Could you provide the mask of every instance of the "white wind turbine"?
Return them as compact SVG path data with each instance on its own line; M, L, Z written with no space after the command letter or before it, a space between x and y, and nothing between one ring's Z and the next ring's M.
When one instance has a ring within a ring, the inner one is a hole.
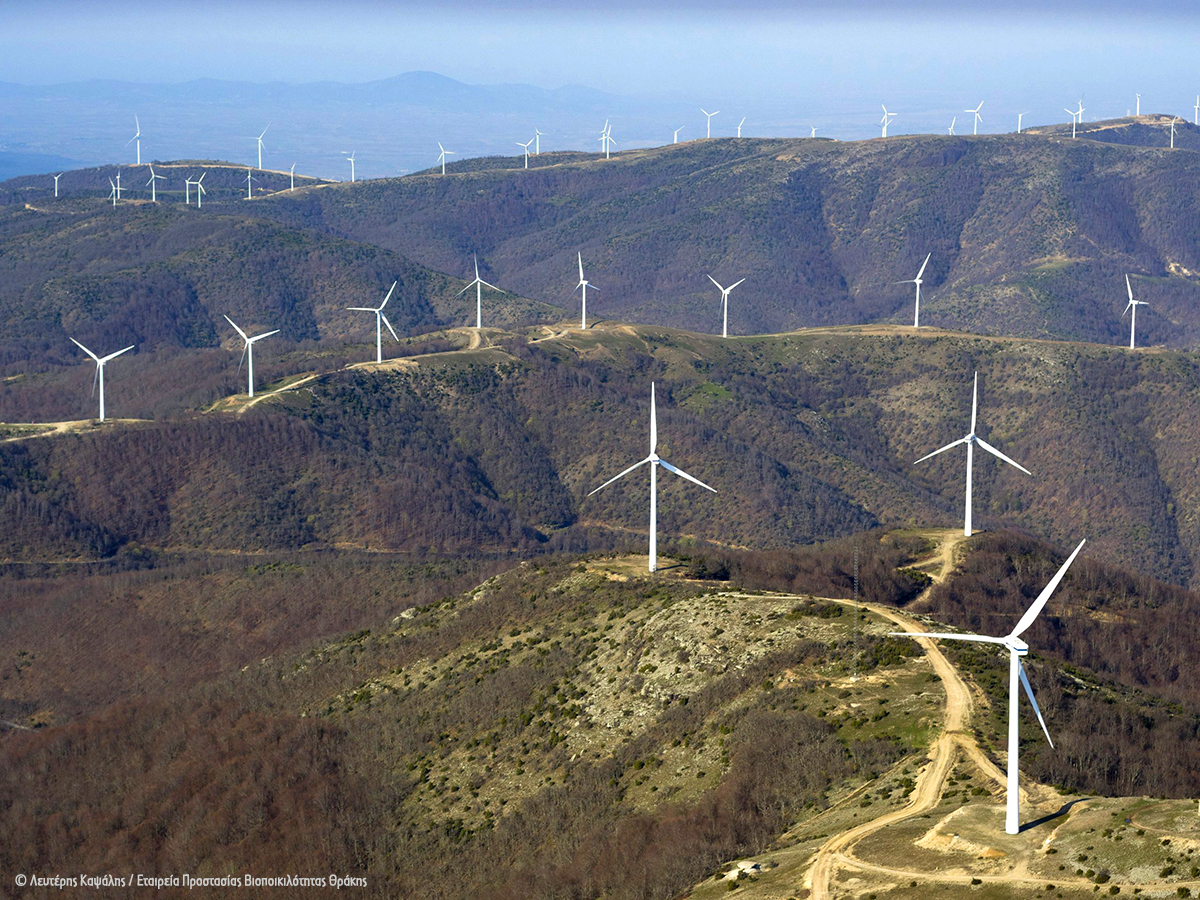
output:
M71 338L74 343L96 362L96 372L93 383L93 393L98 382L99 386L99 421L103 422L105 418L104 367L109 361L133 348L135 344L103 357L99 357L75 339Z
M583 270L581 252L578 252L579 280L576 289L582 289L581 320L581 329L586 330L587 326L586 321L586 296L589 286L594 290L598 290L586 280Z
M540 156L540 137L544 135L541 131L535 128L535 139L534 137L535 145L535 156Z
M385 324L395 340L399 342L398 336L383 312L398 282L394 281L379 308L362 308L352 307L346 309L354 311L367 311L372 312L376 315L377 323L377 339L376 343L377 355L376 363L382 363L382 343L381 338L382 328Z
M290 175L290 185L289 192L294 192L294 171L296 164L294 161L289 171Z
M651 483L650 498L649 557L649 571L653 574L657 569L657 470L658 466L715 493L715 489L661 459L656 452L657 442L657 432L655 398L655 386L652 382L650 426L650 453L646 458L628 468L588 494L590 496L646 463L650 464Z
M1170 148L1174 150L1176 123L1181 120L1177 116L1172 118L1170 125Z
M189 177L185 175L185 205L190 205L191 188L195 182Z
M1135 115L1140 116L1140 103L1141 93L1136 93Z
M980 110L984 101L982 101L976 108L963 110L967 112L973 113L974 118L973 135L977 135L978 124L982 121Z
M1077 125L1082 123L1082 114L1084 110L1081 100L1078 103L1078 110L1072 110L1068 108L1063 109L1072 116L1072 134L1073 140L1076 136L1076 131Z
M127 145L136 141L136 149L137 153L136 160L136 165L140 165L140 139L141 135L140 128L140 122L135 114L135 135L127 143Z
M239 362L239 372L242 360L248 359L248 394L251 399L254 395L253 362L253 347L254 343L279 332L279 328L253 337L249 336L225 314L226 319L235 329L242 338L244 342L243 354Z
M948 129L948 134L952 135L956 134L954 130L956 122L956 116L952 118L952 122Z
M710 113L702 108L701 111L707 116L706 125L707 123L706 137L711 139L711 118L720 113L719 110Z
M678 144L678 134L682 131L685 126L681 126L674 130L672 144Z
M249 167L247 170L247 200L252 200L252 186L253 182L252 171Z
M198 209L202 208L202 196L207 193L203 187L202 182L207 173L205 170L201 175L199 179L194 182L197 192L197 203Z
M1200 95L1197 95L1196 102L1194 106L1194 125L1200 125Z
M615 142L611 137L611 124L607 119L599 140L602 144L602 150L605 154L606 159L610 159L610 151L611 147Z
M880 121L882 132L881 137L886 138L887 136L887 130L892 117L893 119L897 114L888 112L885 106L881 104L883 111L883 115Z
M710 281L718 288L721 293L722 315L723 320L722 333L723 339L728 337L727 329L728 311L728 297L732 290L745 281L745 278L741 279L730 286L726 288L719 284L711 275L707 275Z
M449 155L454 155L455 151L447 151L438 141L438 145L441 152L438 161L441 166L441 173L444 177L446 173L445 169L446 161L446 157Z
M152 190L152 202L157 202L156 197L156 180L165 180L166 176L159 175L155 174L151 163L150 168L150 179L147 184Z
M965 444L967 448L967 456L964 535L968 537L972 536L972 482L974 449L975 445L1027 474L1033 474L1025 468L1008 457L976 435L978 387L978 372L975 376L970 432L965 436L917 460L917 464L961 444Z
M477 292L477 318L475 327L478 329L482 327L481 312L481 295L482 287L485 286L504 294L504 290L488 283L481 278L479 274L477 255L475 255L474 260L475 276L474 280L467 284L456 296L460 295L468 291L471 287L475 287Z
M743 119L738 123L737 130L737 137L741 139L741 132L742 126L746 120L744 116Z
M1021 658L1028 654L1029 646L1020 637L1032 624L1045 606L1085 543L1084 538L1020 619L1010 633L1004 637L951 633L896 632L891 635L918 638L929 638L998 644L1010 652L1009 678L1007 777L1005 831L1009 834L1018 834L1020 829L1019 814L1019 722L1018 705L1020 690L1018 683L1025 691L1050 746L1054 746L1034 695Z
M116 199L119 200L121 193L121 173L119 169L117 170L116 177L115 187L116 193Z
M54 182L55 198L59 198L59 180L64 173L60 173L53 176Z
M914 283L916 290L914 324L914 328L919 328L920 296L921 285L923 282L923 274L931 256L930 251L921 266L917 275L914 279L902 280L895 284Z
M816 134L816 128L814 124L811 128L810 134L810 138L815 138Z
M262 171L262 152L264 148L263 137L269 128L270 122L267 127L263 131L257 138L258 168Z
M1019 135L1022 131L1022 120L1025 113L1021 112L1023 113L1018 113L1018 119L1017 132Z
M1130 344L1130 349L1135 349L1136 309L1138 305L1148 305L1147 301L1139 301L1134 299L1131 285L1128 274L1126 274L1127 290L1129 301L1122 315L1122 319L1125 313L1132 312L1131 321Z
M111 189L109 197L112 201L112 204L115 208L117 201L117 188L112 178L109 178Z
M353 184L356 180L355 175L355 152L357 151L352 151L347 160L351 166L351 180Z
M528 169L529 152L530 146L536 139L536 135L535 138L524 143L520 142L516 142L517 145L524 148L524 168Z

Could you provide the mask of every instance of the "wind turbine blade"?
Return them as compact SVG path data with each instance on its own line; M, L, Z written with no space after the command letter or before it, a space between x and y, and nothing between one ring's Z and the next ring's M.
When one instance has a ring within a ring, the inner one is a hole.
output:
M1014 461L980 438L976 437L976 442L981 448L1011 465L1028 474L1032 474L1029 470Z
M474 255L474 259L475 279L480 280L479 272L478 267L477 255L478 254Z
M242 353L239 359L238 373L240 374L241 367L244 363L249 347L249 341L243 343L244 344Z
M725 289L710 275L706 275L713 284L718 287L719 290L723 293Z
M502 293L506 292L505 290L500 288L480 279L479 283L492 289Z
M245 341L249 339L245 332L230 319L228 315L224 315L228 322L233 326L240 336L242 336Z
M589 493L587 496L591 496L600 490L618 480L630 472L651 460L647 457L622 472L616 476L610 479Z
M653 456L656 450L657 442L656 400L655 397L656 393L655 389L655 385L652 381L651 411L650 432L650 452Z
M354 311L364 311L379 312L379 310L375 308L348 307L347 310Z
M251 343L256 342L272 335L279 333L280 329L276 329L256 336L247 340Z
M98 362L100 361L98 357L91 351L79 342L73 338L70 338L70 340L83 350L87 355L95 361Z
M1127 290L1130 303L1134 302L1133 301L1133 297L1131 285L1128 273L1126 274Z
M129 346L102 358L98 361L103 364L132 349L135 345L131 345Z
M385 315L384 316L381 311L379 314L383 322L386 326L396 342L398 343L399 339L395 331Z
M382 304L378 309L381 311L386 306L392 295L398 282L399 281L394 281L385 298Z
M917 277L918 280L922 277L926 267L931 257L931 253L932 252L928 253L926 258L919 270Z
M1086 542L1085 538L1079 544L1019 621L1008 637L1017 638L1031 625L1046 604Z
M911 632L892 632L888 636L903 636L916 638L921 637L939 639L957 640L1001 644L1005 643L1004 639L989 636L955 633L933 633Z
M582 263L581 252L577 252L578 259L579 273L580 282L581 284L585 281Z
M1054 746L1043 717L1037 703L1023 663L1018 660L1018 671L1021 682L1049 744L1053 748Z
M747 279L743 278L731 285L726 291L731 291Z
M1123 319L1124 317L1135 304L1135 302L1131 299L1124 310L1121 318Z
M965 443L967 439L965 437L957 440L923 457L915 462L914 465L931 458L956 446Z
M100 373L101 366L97 360L97 364L94 373L94 374L91 394L94 398Z
M665 461L660 459L660 465L669 471L704 488L716 493L716 490L682 470L675 467Z
M977 415L978 376L977 371L974 378L973 401L970 434L974 434L976 429Z

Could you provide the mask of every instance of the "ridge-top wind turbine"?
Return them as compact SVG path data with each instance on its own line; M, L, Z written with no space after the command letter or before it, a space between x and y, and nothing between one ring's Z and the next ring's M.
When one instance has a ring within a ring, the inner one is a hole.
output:
M279 328L250 338L227 314L225 317L243 339L244 345L242 356L239 362L239 372L243 360L248 360L248 394L251 399L254 395L253 360L253 344L279 332Z
M1194 107L1194 125L1200 125L1200 94L1198 94L1196 100Z
M1072 110L1068 108L1064 108L1065 111L1072 116L1072 139L1076 138L1076 131L1077 125L1082 123L1082 114L1084 110L1081 100L1078 103L1078 110Z
M268 125L257 138L258 168L262 171L262 152L264 148L263 137L269 128L270 124L269 122Z
M594 290L598 290L587 281L584 275L581 254L582 253L578 251L579 281L575 289L582 289L581 320L581 329L585 331L587 327L586 320L586 295L589 286Z
M369 311L375 314L377 321L377 339L376 343L377 355L376 364L382 363L381 337L382 328L385 324L395 340L399 342L398 337L383 311L391 297L398 282L394 281L383 301L378 308L366 308L352 307L346 309L354 311Z
M152 202L157 202L156 197L156 180L166 180L166 176L159 175L155 174L151 163L150 168L150 179L147 184L152 188Z
M59 196L59 180L64 173L60 173L53 176L54 182L54 186L55 196L56 200Z
M741 139L741 130L744 123L746 117L743 117L741 121L738 123L737 130L737 137Z
M978 388L978 372L975 376L970 431L967 435L917 460L917 464L964 443L967 449L964 535L968 537L972 536L972 482L974 449L976 445L999 459L1028 474L1033 473L1003 454L998 450L976 435Z
M659 466L716 494L716 490L660 458L656 452L657 442L657 433L655 395L655 386L652 381L650 420L650 452L648 456L590 492L589 497L646 463L650 464L651 487L650 494L649 561L648 570L652 573L657 570L657 470Z
M70 338L74 343L96 362L96 372L93 383L93 393L98 382L99 388L99 421L103 422L105 418L104 366L111 360L133 348L134 344L103 357L98 357L90 350L74 338Z
M1018 112L1017 134L1022 134L1022 123L1023 117L1026 113L1022 112Z
M678 144L678 134L682 131L685 126L681 126L674 130L672 144Z
M922 264L916 277L911 279L895 282L895 284L914 283L916 289L914 322L914 328L919 328L920 296L921 285L923 282L923 273L931 257L931 251Z
M1050 746L1054 747L1021 659L1029 652L1028 644L1020 638L1037 618L1086 542L1084 538L1020 619L1010 633L1003 637L955 633L891 632L895 636L967 641L1001 645L1010 652L1009 666L1008 739L1005 831L1009 834L1019 834L1019 730L1018 707L1020 687L1023 687Z
M112 204L115 208L117 201L117 188L112 178L109 178L111 189L109 197L112 201Z
M984 101L982 101L976 108L963 110L967 112L973 113L974 118L973 135L977 135L978 124L982 121L980 110Z
M881 104L883 111L883 115L879 123L882 128L882 132L881 137L886 138L887 136L887 130L892 117L893 118L898 114L894 113L890 113L887 109L886 106Z
M541 131L535 128L535 136L534 140L535 144L535 156L540 156L540 137L544 135Z
M954 116L950 125L948 129L948 135L954 135L955 133L956 116Z
M523 143L521 142L516 142L517 145L524 148L524 168L528 170L529 152L530 146L536 139L536 135L535 138L531 138L528 142Z
M616 143L611 136L611 124L607 119L604 128L598 140L602 143L602 150L605 154L606 160L610 158L610 154L611 146Z
M1170 149L1174 149L1176 127L1176 123L1182 120L1175 115L1170 122Z
M289 192L294 192L294 171L296 164L294 161L289 171L290 177L290 185Z
M438 141L438 145L441 152L438 161L441 166L441 173L444 177L446 173L445 169L446 163L446 157L449 155L454 155L455 151L447 151Z
M1135 115L1140 117L1140 104L1141 94L1137 92L1135 103Z
M727 339L728 301L729 294L732 290L745 281L745 278L741 279L733 284L726 288L719 284L711 275L707 275L710 281L718 288L721 293L722 315L723 320L722 337Z
M140 128L140 122L135 114L135 135L128 141L126 146L136 141L136 165L140 165L140 139L141 135Z
M202 184L203 180L207 173L205 170L201 175L199 179L194 182L197 192L197 205L198 209L202 208L202 196L207 193Z
M356 179L355 176L355 155L356 151L352 151L350 155L347 157L347 161L351 164L351 182L354 183Z
M711 118L720 113L720 109L711 113L701 108L701 110L707 117L706 124L707 122L706 138L711 138Z
M474 262L475 278L462 289L456 296L460 295L468 291L471 287L475 287L477 292L477 319L475 327L478 329L482 327L481 316L481 295L482 287L486 286L501 293L505 293L504 290L488 283L481 278L479 274L477 255L474 255Z
M252 169L248 168L247 171L247 200L252 200L252 185L254 180L252 176Z
M1133 296L1131 284L1127 273L1126 278L1128 298L1128 304L1122 315L1122 319L1126 313L1132 312L1129 349L1135 349L1136 309L1138 305L1149 305L1146 301L1135 300Z

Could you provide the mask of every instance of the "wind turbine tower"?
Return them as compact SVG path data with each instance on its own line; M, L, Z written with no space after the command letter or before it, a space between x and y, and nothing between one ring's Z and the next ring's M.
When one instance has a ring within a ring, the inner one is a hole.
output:
M1128 297L1128 304L1122 315L1132 312L1131 320L1130 343L1129 345L1130 349L1135 349L1136 311L1137 306L1144 305L1148 305L1148 302L1135 300L1133 296L1130 280L1128 274L1126 274L1127 289Z
M590 492L587 496L591 496L605 487L613 483L644 464L650 463L650 502L649 559L648 568L651 573L657 571L657 470L659 466L716 494L716 490L660 458L656 452L657 442L657 432L655 398L655 387L652 382L650 426L650 452L648 456Z
M59 180L64 173L60 173L53 176L54 182L54 189L55 193L54 195L56 199L59 197Z
M467 291L472 287L475 287L477 292L477 308L476 329L482 328L481 305L481 295L482 287L485 286L504 294L503 290L485 281L480 277L478 267L477 255L475 255L474 262L475 278L458 293L459 296Z
M441 173L444 177L446 173L445 169L446 163L446 157L449 155L454 155L455 151L447 151L438 141L438 145L441 152L438 161L441 166Z
M587 327L586 318L586 296L589 286L594 290L598 290L585 278L582 263L581 252L578 252L579 280L575 289L582 289L581 318L581 329L585 331Z
M257 138L258 168L262 171L262 152L264 148L263 137L269 128L270 122L267 127L263 131Z
M395 340L399 342L398 337L383 311L391 297L398 282L394 281L379 308L360 308L352 307L346 309L354 311L369 311L375 314L377 321L377 339L376 343L377 355L376 364L382 363L382 344L381 340L382 328L385 324Z
M156 180L165 180L165 176L155 174L151 163L150 168L150 178L147 184L152 190L152 202L156 203Z
M251 338L225 314L226 319L235 329L242 338L244 342L242 357L239 362L239 372L242 360L248 360L248 394L250 398L254 398L253 357L253 344L280 331L278 329L261 334Z
M973 123L973 135L978 135L978 125L982 120L980 110L984 102L982 101L976 108L964 110L968 112L972 113L974 118Z
M524 168L528 170L529 151L531 145L536 141L536 134L534 138L524 143L520 142L516 142L517 145L523 147L524 151Z
M726 288L720 285L711 275L707 275L710 281L717 287L721 294L722 314L723 323L722 330L722 337L727 339L728 335L727 329L728 313L728 298L731 291L739 285L744 282L745 278L741 279L733 284Z
M131 349L136 345L132 345L104 357L99 357L75 339L71 338L72 342L82 349L96 364L96 371L93 383L93 392L98 382L99 388L99 422L105 421L105 401L104 378L104 368L108 362Z
M131 143L136 142L136 165L140 165L140 139L141 135L140 128L140 122L135 114L135 135L128 141L126 146Z
M887 136L887 130L892 117L893 119L897 114L888 112L886 106L882 105L883 115L880 121L882 132L881 137L886 138Z
M916 291L914 321L914 328L919 328L920 296L921 285L923 282L923 273L931 257L931 251L922 264L916 277L911 279L895 282L896 284L911 283L915 284Z
M710 113L702 108L700 109L707 117L706 124L707 122L706 138L711 138L711 118L720 113L719 110Z

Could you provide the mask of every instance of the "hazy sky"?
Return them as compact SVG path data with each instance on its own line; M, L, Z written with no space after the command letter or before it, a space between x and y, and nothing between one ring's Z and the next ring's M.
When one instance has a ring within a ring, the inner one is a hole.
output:
M389 3L354 0L336 3L192 0L179 3L71 2L9 3L0 4L5 51L0 57L0 80L39 83L97 78L169 82L205 77L259 81L372 80L416 69L432 70L471 83L526 82L546 87L579 84L625 94L788 102L816 93L856 100L950 92L964 97L1018 96L1036 91L1065 101L1080 94L1116 105L1135 90L1156 99L1153 108L1179 104L1200 89L1194 63L1200 16L1195 2L939 3L858 2L737 4L697 3L650 4L613 0L486 4L460 2Z

